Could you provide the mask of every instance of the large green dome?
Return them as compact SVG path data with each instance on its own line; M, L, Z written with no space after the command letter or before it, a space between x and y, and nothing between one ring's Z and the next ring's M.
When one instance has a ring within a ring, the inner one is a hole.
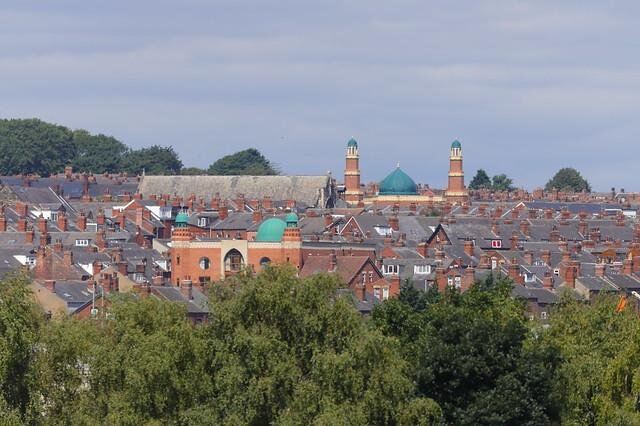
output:
M456 148L460 149L461 148L461 144L458 140L454 140L451 145L451 148Z
M414 180L398 167L382 181L379 183L379 195L417 195L417 186Z
M256 241L261 242L280 242L282 239L285 230L286 224L282 219L273 217L266 220L259 226L258 231L256 237Z
M357 148L358 146L357 141L353 138L352 138L348 141L347 146L348 147L353 147Z

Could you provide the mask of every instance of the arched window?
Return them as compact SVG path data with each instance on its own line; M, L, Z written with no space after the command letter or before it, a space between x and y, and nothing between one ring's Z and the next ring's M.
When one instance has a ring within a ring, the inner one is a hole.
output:
M210 267L210 259L206 257L202 257L199 261L199 267L203 270L208 270Z
M225 272L230 272L234 273L240 271L244 265L244 259L241 253L235 249L231 249L226 255L224 259Z
M271 263L271 259L267 257L262 257L260 260L260 264L261 268L265 268L266 267Z

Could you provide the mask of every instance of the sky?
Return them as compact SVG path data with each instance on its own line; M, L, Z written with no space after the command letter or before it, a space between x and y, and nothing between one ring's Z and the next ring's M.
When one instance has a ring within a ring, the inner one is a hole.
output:
M521 1L233 0L196 0L76 1L4 0L0 17L0 118L37 118L71 127L111 135L134 148L156 144L174 147L186 166L206 167L221 156L256 146L286 174L325 174L328 170L341 179L346 143L351 136L359 141L363 181L380 180L398 164L418 182L440 188L446 185L450 141L462 141L467 182L480 167L491 175L506 173L518 187L531 189L543 185L560 167L576 167L596 190L608 191L611 187L640 191L637 166L640 155L640 25L640 1Z

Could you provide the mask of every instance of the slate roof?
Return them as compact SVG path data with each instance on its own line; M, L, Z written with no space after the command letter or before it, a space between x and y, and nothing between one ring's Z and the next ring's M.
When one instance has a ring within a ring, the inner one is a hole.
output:
M294 200L304 203L309 206L318 206L321 192L325 194L325 199L329 198L330 177L326 176L143 176L139 186L139 192L146 194L176 194L183 197L187 197L192 193L209 201L217 192L224 199L234 199L239 193L244 194L245 199L261 199L266 196L270 196L274 200Z

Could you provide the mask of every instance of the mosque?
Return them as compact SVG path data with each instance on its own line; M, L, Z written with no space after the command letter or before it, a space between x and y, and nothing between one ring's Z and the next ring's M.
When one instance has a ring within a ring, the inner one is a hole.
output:
M463 159L461 143L457 140L453 141L450 148L448 182L447 189L438 194L428 188L420 188L411 177L402 170L399 166L380 182L372 193L365 193L360 181L359 149L357 141L352 138L347 142L346 159L346 165L344 175L344 199L346 203L353 206L374 205L430 205L441 202L462 203L468 201L468 192L464 184Z

